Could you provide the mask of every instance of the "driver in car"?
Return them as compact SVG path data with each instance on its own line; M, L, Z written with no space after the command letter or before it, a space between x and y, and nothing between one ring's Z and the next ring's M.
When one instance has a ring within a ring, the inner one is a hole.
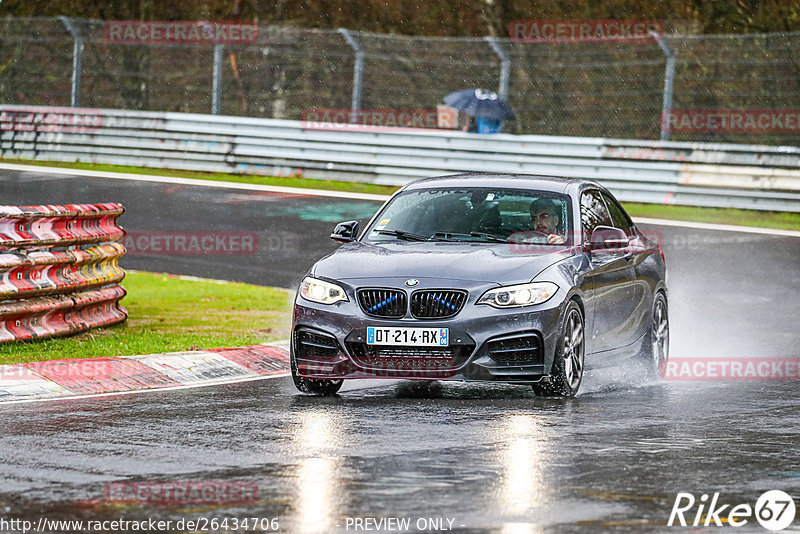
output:
M554 202L548 199L541 198L532 202L530 206L530 213L533 230L544 235L548 244L560 244L565 242L565 237L558 234L558 226L560 223L560 211Z

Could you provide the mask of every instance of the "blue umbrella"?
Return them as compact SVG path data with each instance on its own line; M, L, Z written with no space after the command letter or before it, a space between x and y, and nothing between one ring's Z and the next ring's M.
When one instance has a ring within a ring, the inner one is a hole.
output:
M451 93L444 98L444 103L451 107L462 111L471 116L497 120L502 121L515 119L515 115L513 111L506 101L493 92L479 89L467 89Z

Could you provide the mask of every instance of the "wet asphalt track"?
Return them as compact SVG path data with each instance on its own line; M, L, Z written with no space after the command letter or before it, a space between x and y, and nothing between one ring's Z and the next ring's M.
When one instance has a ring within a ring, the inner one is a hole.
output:
M534 399L526 387L449 384L426 390L407 382L353 382L332 400L301 397L286 378L209 388L2 407L0 508L3 517L104 519L277 516L283 531L347 531L347 517L393 517L418 518L449 518L457 530L524 532L663 531L677 492L720 492L721 503L753 503L764 490L784 489L800 504L800 399L796 382L663 382L642 384L634 370L588 374L578 397L567 401ZM248 256L129 256L123 266L292 287L315 259L336 248L326 237L336 220L367 218L378 203L43 175L32 173L0 174L2 204L120 201L129 209L120 223L129 231L256 231L260 250ZM800 239L662 227L650 229L663 232L670 279L672 357L800 357L798 325L800 285ZM257 503L239 506L113 506L103 500L104 484L122 481L227 481L256 483L259 493ZM752 524L740 531L761 531Z

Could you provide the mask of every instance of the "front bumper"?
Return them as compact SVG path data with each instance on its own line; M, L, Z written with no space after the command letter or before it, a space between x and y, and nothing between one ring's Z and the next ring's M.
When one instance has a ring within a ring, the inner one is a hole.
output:
M314 379L370 379L374 378L497 381L534 384L550 373L553 361L564 302L563 289L546 303L523 308L497 309L487 305L476 305L475 301L488 289L497 286L483 284L467 288L462 284L458 287L469 291L468 301L457 315L449 319L423 320L407 316L400 319L372 318L363 312L354 297L355 287L344 287L351 301L327 305L313 303L297 297L294 305L292 336L292 358L297 373L301 376ZM450 345L446 348L378 347L366 345L366 330L368 326L393 327L449 328Z

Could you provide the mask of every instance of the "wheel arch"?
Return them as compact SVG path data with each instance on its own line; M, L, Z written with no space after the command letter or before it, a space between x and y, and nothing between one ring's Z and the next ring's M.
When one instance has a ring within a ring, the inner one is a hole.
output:
M660 293L662 293L667 300L668 302L668 291L666 285L662 283L659 283L656 287L653 293L654 297L654 298Z
M579 307L584 318L584 323L586 319L586 312L584 302L580 294L574 291L571 295L569 295L565 302L565 310L567 304L568 306L569 301L575 301Z

